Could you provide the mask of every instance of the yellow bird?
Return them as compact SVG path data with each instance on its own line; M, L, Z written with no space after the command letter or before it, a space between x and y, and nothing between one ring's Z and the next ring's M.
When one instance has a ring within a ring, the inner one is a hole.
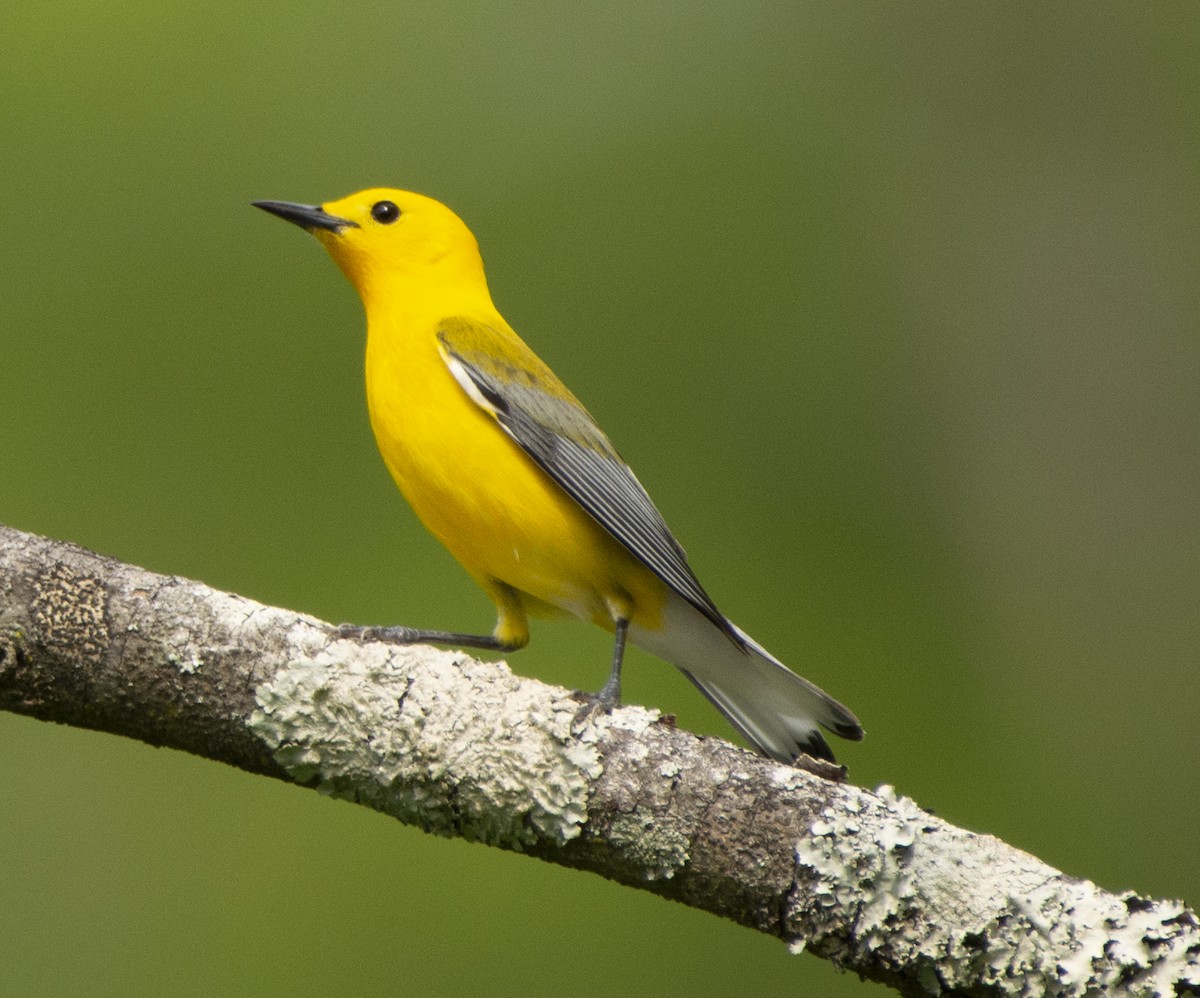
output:
M455 213L434 199L402 190L369 189L320 206L261 200L254 204L315 234L362 297L367 319L366 390L371 423L387 469L420 519L494 601L499 615L492 636L477 636L399 627L343 628L343 633L399 642L429 641L511 651L529 643L528 617L564 611L602 626L616 635L610 677L589 707L608 709L620 702L620 673L626 639L677 666L760 753L787 763L802 754L834 760L818 724L849 740L862 738L862 727L847 708L783 665L720 613L693 573L682 550L636 477L581 403L508 325L491 300L476 239Z

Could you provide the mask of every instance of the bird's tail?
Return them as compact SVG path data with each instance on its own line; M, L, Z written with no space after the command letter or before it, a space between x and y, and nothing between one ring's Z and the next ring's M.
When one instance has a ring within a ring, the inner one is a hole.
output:
M637 630L630 633L635 644L675 664L705 695L751 745L764 755L789 764L802 754L835 762L820 726L846 739L860 740L864 731L852 712L815 685L791 671L735 625L730 625L741 645L682 600L670 599L662 630Z

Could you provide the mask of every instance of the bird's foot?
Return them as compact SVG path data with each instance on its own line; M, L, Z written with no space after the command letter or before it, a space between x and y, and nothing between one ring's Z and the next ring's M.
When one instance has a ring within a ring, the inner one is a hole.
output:
M573 697L583 701L582 706L577 710L572 725L572 734L579 735L594 716L599 713L607 714L620 705L621 699L621 692L619 676L615 682L612 676L602 689L594 694L576 690Z
M521 645L502 641L493 635L479 635L412 628L403 625L367 626L344 623L331 628L334 639L345 639L367 642L371 641L394 644L432 644L468 647L494 651L516 651Z
M343 623L331 628L334 639L345 639L366 642L379 642L395 644L412 644L422 640L422 632L402 625L384 626L366 626Z

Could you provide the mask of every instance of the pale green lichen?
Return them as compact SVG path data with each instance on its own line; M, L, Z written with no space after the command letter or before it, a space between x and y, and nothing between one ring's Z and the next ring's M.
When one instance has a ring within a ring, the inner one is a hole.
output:
M849 793L841 796L836 804L824 809L810 828L810 835L796 844L796 862L817 874L813 892L818 904L827 909L855 907L858 945L873 950L904 910L911 885L908 864L910 853L924 814L909 801L901 801L887 787L878 799L889 820L870 821L866 834L871 841L864 842L864 803Z
M1165 995L1188 993L1200 971L1195 955L1200 949L1196 916L1177 902L1147 902L1131 894L1113 896L1087 882L1073 880L994 838L949 826L885 786L873 794L848 788L837 803L823 809L795 850L797 863L809 883L817 907L800 920L811 936L793 942L794 952L819 943L822 952L843 965L870 962L873 953L886 950L888 965L910 967L926 993L934 995L978 985L994 987L998 994L1076 996L1106 993Z
M503 663L480 662L462 654L424 648L335 642L311 657L288 664L257 689L251 728L271 747L278 762L296 779L329 794L365 804L425 829L519 849L547 839L562 843L577 836L586 819L589 784L601 771L594 739L576 739L570 730L579 705L563 691L517 680Z
M197 629L190 626L188 614L179 614L181 622L157 638L169 649L165 658L183 675L190 675L200 672L205 665L206 643L213 640L213 635L229 634L232 639L250 617L256 614L263 614L275 617L283 629L301 627L316 622L309 618L265 607L238 595L217 590L196 583L191 586L190 599L198 614L202 612L210 621L210 627ZM140 628L138 621L133 619L128 626L128 630L135 631Z
M607 831L606 838L623 856L639 865L647 881L670 879L689 861L689 840L675 824L660 817L630 813L615 816Z

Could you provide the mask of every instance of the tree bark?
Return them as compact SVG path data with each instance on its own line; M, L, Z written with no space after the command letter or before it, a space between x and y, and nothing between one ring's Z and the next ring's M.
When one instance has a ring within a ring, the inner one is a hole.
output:
M504 663L482 662L458 652L339 639L327 623L179 578L158 575L79 548L0 526L0 709L169 746L356 801L431 832L475 840L578 868L733 919L909 995L1200 995L1200 921L1180 902L1111 894L1063 874L992 837L955 828L884 786L873 793L838 781L839 771L786 767L722 742L690 735L654 712L630 706L593 718L580 734L571 730L580 704L569 691L514 676Z

